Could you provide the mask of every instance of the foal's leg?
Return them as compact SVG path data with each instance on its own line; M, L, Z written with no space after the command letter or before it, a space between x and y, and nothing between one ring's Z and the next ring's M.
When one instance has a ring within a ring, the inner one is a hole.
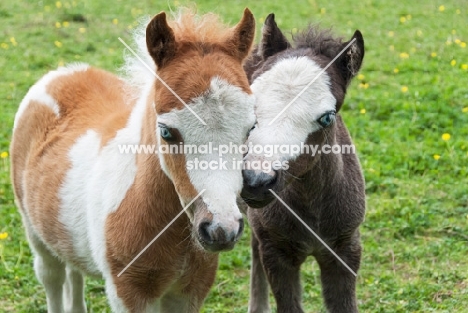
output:
M82 273L74 269L68 265L66 268L66 278L63 293L65 313L86 313L87 311L84 296L84 279Z
M277 313L303 313L301 302L301 298L302 290L300 282L300 267L306 257L301 255L299 255L289 248L282 248L263 242L261 242L260 250L262 262L277 305Z
M29 232L29 240L31 247L35 254L34 261L34 267L37 278L45 288L47 301L47 309L48 313L63 313L63 296L62 292L65 279L65 264L53 255L51 253L41 241L34 235Z
M356 278L338 259L327 250L316 257L321 270L322 291L326 306L329 312L334 313L357 313L358 311L355 292ZM358 232L353 239L340 243L334 250L353 271L357 273L360 264L361 250Z
M270 313L269 299L268 295L269 291L268 286L268 281L263 268L260 257L259 244L258 240L252 231L251 238L252 260L251 269L250 290L249 313Z

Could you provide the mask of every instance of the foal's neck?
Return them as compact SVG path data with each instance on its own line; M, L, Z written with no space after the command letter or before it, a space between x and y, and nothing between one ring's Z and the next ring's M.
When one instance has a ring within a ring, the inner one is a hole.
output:
M317 198L317 196L325 193L327 189L331 188L337 180L341 177L343 170L343 160L341 154L330 153L326 154L322 153L317 153L314 158L309 169L298 178L292 180L288 187L291 190L297 190L295 196L301 197L303 201L308 202L305 200L312 198ZM322 142L320 148L325 144L332 146L340 143L337 137L337 130L334 129L328 132L326 142Z
M136 155L137 174L135 178L135 183L146 198L146 202L150 211L156 209L169 212L167 213L172 215L172 211L180 211L180 202L172 182L163 171L159 160L159 156L156 152L158 148L158 143L156 131L156 112L154 106L154 93L152 90L147 97L145 111L142 118L140 145L153 146L155 153L141 153Z

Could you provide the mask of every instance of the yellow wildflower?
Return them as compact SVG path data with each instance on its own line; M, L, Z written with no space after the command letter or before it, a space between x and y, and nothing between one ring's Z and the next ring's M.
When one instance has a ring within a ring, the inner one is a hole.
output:
M402 86L401 88L401 92L405 93L408 92L408 87L406 86Z
M51 8L51 7L47 5L45 6L44 7L44 11L49 12L50 12Z
M400 58L405 59L409 58L409 54L405 52L401 52L403 53L400 53Z
M6 240L4 239L8 238L8 233L7 232L4 232L0 233L0 240Z
M464 107L462 110L463 113L468 113L468 107Z
M114 18L112 21L113 24L116 25L118 24L118 19Z
M326 8L321 8L320 10L320 14L324 15L326 12Z
M406 15L406 19L409 20L411 20L412 17L411 14L407 14L409 15Z
M369 84L367 83L360 83L359 86L359 88L365 89L369 88Z
M432 52L431 54L431 58L432 56L433 58L437 56L437 53L436 52Z
M400 21L401 23L405 23L406 21L406 17L402 17L404 16L400 17Z
M79 27L79 32L83 34L84 33L86 32L86 28L81 27L80 29Z
M459 9L457 9L456 12L456 14L461 14L461 10Z
M9 155L7 151L5 151L0 154L0 158L4 159L8 157Z
M418 34L416 35L420 37L424 34L423 33L421 30L417 30L416 34Z
M61 23L60 22L56 22L55 25L56 28L61 28Z
M468 64L462 64L461 67L463 70L468 70Z
M457 39L454 40L454 41L456 44L460 44L461 42L461 40L457 38Z
M435 160L438 160L442 157L440 155L436 154L434 154L433 157Z
M440 12L446 11L445 10L445 6L444 5L440 5L438 9Z
M55 4L57 8L61 8L62 7L62 3L59 1L58 0Z
M64 26L62 27L66 27L64 28L69 27L70 23L68 21L64 21L62 25Z
M394 68L393 72L396 74L400 71L399 70L398 68Z
M461 42L460 45L460 47L465 48L466 46L466 42Z
M457 60L452 60L450 63L451 66L455 66L457 62L455 61Z
M56 47L60 48L64 45L59 41L55 41L54 43Z
M10 37L10 42L11 42L13 46L17 46L17 43L15 38L14 37Z
M364 80L365 78L366 77L362 74L358 74L357 79L360 80Z
M449 133L444 133L441 138L442 138L442 140L446 141L450 140L451 136Z
M361 115L362 114L365 114L366 112L366 108L365 110L364 108L360 110Z
M394 31L389 31L388 34L389 37L394 37Z
M10 46L6 43L1 43L1 45L0 45L2 49L8 49L9 47Z

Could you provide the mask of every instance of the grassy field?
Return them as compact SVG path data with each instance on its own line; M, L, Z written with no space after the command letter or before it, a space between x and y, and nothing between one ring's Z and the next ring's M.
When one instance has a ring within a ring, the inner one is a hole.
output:
M275 11L279 27L294 32L311 22L318 22L345 37L350 37L356 28L362 30L366 44L366 54L362 71L350 88L342 114L355 141L366 177L368 207L365 221L361 228L364 251L358 282L359 306L362 312L466 312L468 305L468 49L468 2L459 0L402 2L378 0L346 1L232 1L228 2L205 0L196 2L200 12L212 11L221 15L226 22L233 24L239 20L243 8L248 6L256 16L259 30L266 14ZM174 8L186 2L180 1L103 1L21 1L5 0L0 2L0 221L0 312L45 312L45 292L33 274L31 253L26 240L19 215L14 205L9 176L9 160L8 151L15 110L30 86L46 72L68 62L82 61L113 71L121 65L124 48L117 38L121 37L130 42L132 29L140 16ZM234 251L222 255L216 282L204 307L204 312L247 312L250 257L248 231ZM304 304L307 312L324 312L320 292L318 265L311 258L303 268ZM87 304L90 312L108 312L102 281L88 279L87 284Z

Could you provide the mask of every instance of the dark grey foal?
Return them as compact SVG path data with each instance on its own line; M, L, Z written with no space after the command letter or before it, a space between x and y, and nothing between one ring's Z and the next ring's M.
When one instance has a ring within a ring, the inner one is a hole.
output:
M359 227L365 216L365 185L358 159L354 152L350 136L338 112L343 103L347 87L360 69L364 54L364 42L360 32L356 31L350 41L344 42L331 36L328 31L321 31L311 27L295 37L291 46L274 21L274 15L270 14L266 19L261 42L245 65L253 91L257 98L256 112L258 125L251 131L248 142L265 147L264 153L249 152L244 158L247 166L255 161L288 161L282 169L244 170L244 187L242 195L249 205L248 216L253 231L250 313L270 312L268 301L268 282L276 300L278 313L293 312L303 312L301 301L300 267L309 255L314 256L320 266L323 295L328 312L358 313L355 291L356 279L355 275L360 265L361 251ZM274 191L304 222L320 236L352 270L347 269L282 203L275 198L270 189ZM302 144L310 145L299 152L292 148ZM320 75L323 69L343 50L342 54ZM283 145L275 150L274 145Z

